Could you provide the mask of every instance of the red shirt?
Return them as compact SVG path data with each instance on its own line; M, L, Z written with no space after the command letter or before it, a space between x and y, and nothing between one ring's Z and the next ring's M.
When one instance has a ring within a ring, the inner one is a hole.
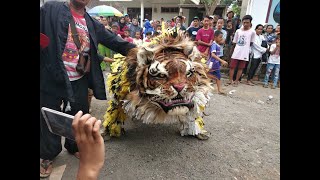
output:
M205 30L206 29L202 28L198 30L196 38L196 41L201 40L202 42L209 43L212 39L213 41L214 36L214 32L213 29L209 28ZM205 52L208 47L209 49L209 46L198 45L197 47L199 51L203 53L204 52Z
M125 37L124 40L129 41L127 42L133 43L133 38L129 37Z

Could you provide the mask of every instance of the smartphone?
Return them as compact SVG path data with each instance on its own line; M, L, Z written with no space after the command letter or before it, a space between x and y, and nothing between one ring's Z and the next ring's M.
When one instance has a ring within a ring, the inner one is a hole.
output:
M72 124L74 117L74 116L58 111L49 108L43 107L42 106L41 111L43 116L45 120L47 125L50 132L57 135L62 136L68 139L75 141L75 139L72 128Z

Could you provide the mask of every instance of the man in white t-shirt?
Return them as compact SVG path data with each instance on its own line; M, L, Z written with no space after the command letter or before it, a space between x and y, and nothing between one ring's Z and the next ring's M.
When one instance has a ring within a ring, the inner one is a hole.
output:
M238 86L239 82L239 78L240 78L244 68L245 68L246 64L249 60L250 47L255 40L255 35L254 31L250 30L252 18L250 15L245 15L242 19L242 21L243 27L237 30L234 37L233 42L234 51L231 57L230 68L229 77L229 81L226 85L234 84L232 85L237 86ZM239 64L237 73L235 81L233 82L234 71L237 65L238 64Z

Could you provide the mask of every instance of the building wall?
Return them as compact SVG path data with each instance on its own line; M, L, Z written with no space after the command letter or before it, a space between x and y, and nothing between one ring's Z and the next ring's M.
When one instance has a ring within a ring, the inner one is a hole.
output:
M270 0L249 0L247 6L245 13L251 15L253 18L252 22L252 26L254 29L256 25L260 24L264 24L266 21L267 14Z
M147 1L145 0L144 5L145 8L152 8L152 19L159 20L162 18L164 18L164 20L169 20L178 15L179 15L179 12L175 13L161 13L161 7L177 7L178 3L179 5L179 0L162 0L162 3L159 3L159 1ZM126 13L126 8L140 8L141 4L140 5L140 1L135 1L131 2L127 2L122 4L125 6L125 10L124 13ZM189 18L189 9L183 9L182 13L184 17L185 16L187 17L186 22L188 22Z
M251 0L242 0L241 8L240 17L241 18L247 14L247 10L249 2L249 1L253 1Z

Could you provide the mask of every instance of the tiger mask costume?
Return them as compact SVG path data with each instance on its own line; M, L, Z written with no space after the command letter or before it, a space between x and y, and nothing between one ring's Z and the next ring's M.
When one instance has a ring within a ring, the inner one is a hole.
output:
M128 118L140 120L144 123L180 123L180 135L193 135L201 139L207 139L206 131L203 128L203 121L202 117L204 109L209 100L210 91L214 90L207 75L205 67L200 62L200 53L192 41L177 32L176 37L170 34L158 39L158 42L144 47L135 48L130 51L124 61L120 58L116 63L118 65L112 68L117 70L110 74L108 78L108 85L110 92L113 96L110 102L110 106L106 112L104 125L108 133L112 136L119 136L121 132L121 124Z

